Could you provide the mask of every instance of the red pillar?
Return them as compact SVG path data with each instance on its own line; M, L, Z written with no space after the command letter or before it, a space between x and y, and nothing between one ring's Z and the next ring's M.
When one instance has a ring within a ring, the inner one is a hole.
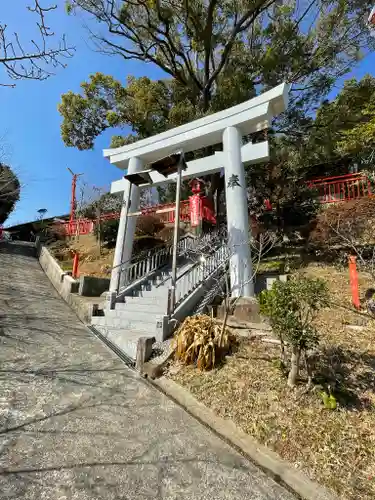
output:
M74 279L78 277L79 258L79 253L77 252L75 252L73 258L73 263L72 276Z
M352 294L352 300L353 304L356 309L360 309L359 289L358 282L358 276L356 264L356 257L354 256L349 256L349 270L350 282Z

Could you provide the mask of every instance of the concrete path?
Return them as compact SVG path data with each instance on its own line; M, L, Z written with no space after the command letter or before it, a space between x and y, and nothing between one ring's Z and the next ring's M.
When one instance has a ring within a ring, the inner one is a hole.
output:
M77 500L148 500L152 499L165 500L243 500L291 500L295 498L191 417L174 403L144 382L83 326L65 303L58 296L34 257L22 254L30 253L30 249L9 245L0 248L0 499Z

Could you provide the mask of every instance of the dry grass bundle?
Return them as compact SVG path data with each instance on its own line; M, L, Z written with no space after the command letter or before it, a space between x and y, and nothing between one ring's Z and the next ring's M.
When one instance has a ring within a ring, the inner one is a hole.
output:
M199 315L197 316L187 317L176 333L174 341L176 351L175 358L186 365L195 364L199 370L210 370L226 355L235 341L235 337L231 335L225 327L217 320L206 315Z

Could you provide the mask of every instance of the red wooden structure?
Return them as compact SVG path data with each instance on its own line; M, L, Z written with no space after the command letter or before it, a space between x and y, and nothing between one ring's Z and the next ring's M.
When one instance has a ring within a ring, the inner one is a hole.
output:
M75 280L79 275L78 269L79 267L79 253L74 251L73 260L72 276Z
M64 230L65 234L70 236L87 234L91 233L94 229L94 221L87 219L82 219L78 220L71 220L68 222L61 224Z
M356 257L354 256L349 256L349 270L350 282L352 293L352 302L355 308L359 310L360 308L359 288L358 283L358 276L356 264Z
M361 173L356 173L339 176L314 179L306 182L307 186L313 190L317 190L320 203L324 204L341 202L359 199L363 197L372 196L371 182L365 174ZM175 217L175 203L161 204L143 208L140 212L141 215L150 215L155 214L164 224L173 224ZM82 219L80 220L72 220L62 224L67 235L88 234L92 232L94 228L95 222L89 219ZM199 196L198 217L213 224L216 224L216 219L213 207L209 199L205 196ZM180 220L183 222L191 222L193 205L191 199L181 201L180 212ZM119 212L114 212L101 215L101 220L112 220L117 219L121 216ZM265 206L266 210L272 210L272 206L269 200L265 200ZM198 191L191 198L198 196L201 190Z
M141 215L151 215L155 214L164 224L173 224L175 217L175 204L173 203L152 206L141 209ZM94 230L95 221L88 219L81 219L79 220L72 220L62 224L65 234L70 236L88 234ZM201 206L200 208L202 219L214 224L216 223L216 220L213 209L207 197L201 197ZM182 200L180 208L180 221L185 222L189 222L191 217L190 210L189 200ZM100 220L114 220L120 217L120 212L113 212L111 213L103 214ZM154 213L162 209L165 212L156 214Z
M141 208L141 215L151 215L155 214L162 222L166 224L170 223L174 223L175 217L175 203L170 203L166 204L162 204ZM189 200L181 200L180 205L180 221L184 222L188 222L190 220L189 205ZM165 212L156 214L154 213L161 210L165 210Z
M358 199L372 195L371 183L367 176L361 173L356 173L339 176L323 178L307 181L307 185L312 189L317 190L319 199L322 204L340 202Z
M368 22L369 27L373 29L374 29L375 25L375 7L373 7L369 15Z

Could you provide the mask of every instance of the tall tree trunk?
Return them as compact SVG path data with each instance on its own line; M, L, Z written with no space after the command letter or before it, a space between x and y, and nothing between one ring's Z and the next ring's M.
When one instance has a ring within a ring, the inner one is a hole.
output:
M308 378L307 385L307 387L308 389L312 387L313 385L313 370L311 361L309 356L306 350L304 350L304 354L306 370Z
M298 375L299 377L299 367L301 351L300 347L296 346L293 346L292 350L291 363L291 368L288 377L288 386L292 388L296 386Z
M279 335L280 341L280 360L284 367L288 366L287 365L287 355L286 353L284 339L282 335Z

